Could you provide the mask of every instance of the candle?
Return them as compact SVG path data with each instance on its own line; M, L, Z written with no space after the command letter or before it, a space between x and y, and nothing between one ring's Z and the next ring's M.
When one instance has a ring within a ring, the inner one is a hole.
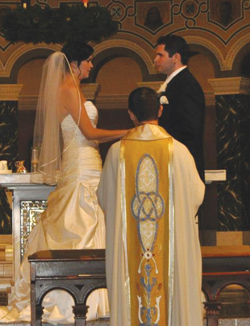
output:
M30 7L30 0L21 0L21 4L24 9L26 9Z
M85 7L88 7L88 4L89 0L82 0Z

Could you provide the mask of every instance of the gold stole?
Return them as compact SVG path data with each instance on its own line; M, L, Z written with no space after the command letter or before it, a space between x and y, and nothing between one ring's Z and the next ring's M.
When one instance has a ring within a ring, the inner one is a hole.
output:
M131 138L122 140L120 156L122 188L123 241L125 250L126 266L126 290L128 302L130 321L130 326L145 325L153 325L170 326L173 291L174 237L174 223L172 177L172 138L167 134L166 138L147 141L132 139Z

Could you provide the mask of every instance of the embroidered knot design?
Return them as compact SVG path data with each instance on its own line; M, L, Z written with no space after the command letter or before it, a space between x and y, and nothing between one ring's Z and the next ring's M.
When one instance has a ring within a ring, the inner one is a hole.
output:
M142 257L138 269L138 273L141 274L140 282L145 292L145 296L137 296L139 307L138 316L140 323L139 325L158 325L160 318L160 309L159 304L162 296L157 296L154 306L151 298L153 289L157 284L157 278L151 276L154 269L156 274L159 274L153 251L158 231L158 222L165 212L165 208L164 201L159 192L159 176L156 163L152 156L148 154L144 154L138 162L136 173L136 185L135 194L131 202L131 212L137 223L137 230L142 253Z

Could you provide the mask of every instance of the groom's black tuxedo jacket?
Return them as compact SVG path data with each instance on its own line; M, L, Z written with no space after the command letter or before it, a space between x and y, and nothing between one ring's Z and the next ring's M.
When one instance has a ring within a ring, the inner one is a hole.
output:
M205 101L204 94L201 87L197 81L186 67L170 81L167 86L164 94L167 98L169 103L163 106L163 113L158 123L171 135L177 140L184 144L189 150L193 156L196 164L197 169L203 181L204 181L203 141L204 124L205 114Z

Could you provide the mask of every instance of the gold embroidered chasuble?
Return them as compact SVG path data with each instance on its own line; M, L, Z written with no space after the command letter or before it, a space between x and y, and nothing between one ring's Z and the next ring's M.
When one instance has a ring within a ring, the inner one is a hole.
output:
M125 136L121 143L120 155L122 218L123 241L125 250L126 280L125 284L129 310L129 319L130 325L153 325L170 326L171 318L171 310L173 298L174 266L174 223L172 165L173 138L161 128L161 137L151 134L145 137L146 128L142 125L134 129Z

